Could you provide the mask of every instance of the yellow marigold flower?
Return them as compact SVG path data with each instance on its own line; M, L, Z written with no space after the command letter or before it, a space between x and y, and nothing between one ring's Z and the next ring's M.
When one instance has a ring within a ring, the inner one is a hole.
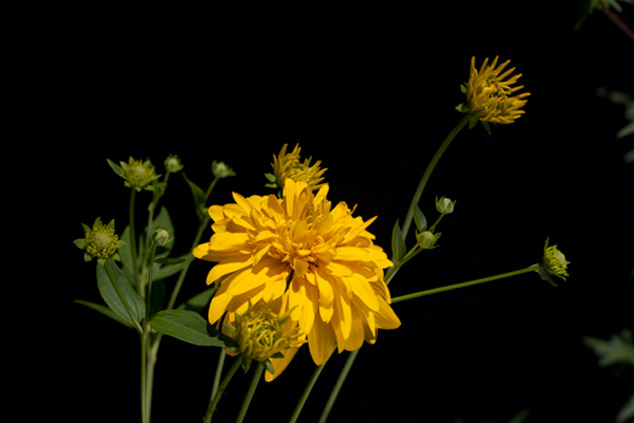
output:
M511 75L515 68L502 72L511 60L508 60L497 67L498 57L496 56L492 63L488 64L489 58L485 59L479 70L475 67L475 56L471 61L470 77L466 89L469 111L484 122L507 124L512 123L525 112L521 109L526 103L525 99L531 93L513 94L523 88L523 86L513 86L521 76L521 74Z
M262 362L269 360L289 349L298 349L305 341L306 335L301 333L298 326L291 327L286 323L290 323L290 312L280 315L272 312L269 304L261 303L255 306L250 305L244 314L233 313L225 327L227 335L236 343L235 352L243 354L250 359Z
M194 248L194 255L198 258L219 263L209 271L207 284L218 283L219 287L210 305L208 319L213 325L225 314L225 321L233 319L235 314L244 314L251 303L262 301L271 303L274 311L279 314L289 313L289 324L306 334L311 356L317 365L323 364L332 354L336 345L339 351L359 349L364 341L375 343L378 329L393 329L400 326L400 321L389 305L391 298L384 280L383 269L393 265L383 250L372 242L376 238L365 230L376 218L366 221L352 216L352 212L343 201L333 207L326 197L329 187L324 184L315 195L307 183L286 179L282 199L273 195L244 197L233 193L235 203L210 206L209 213L214 222L212 226L214 233L209 242ZM277 377L294 356L296 349L283 352L284 358L271 360L275 370L274 376L267 373L267 381Z
M292 152L287 153L287 144L284 144L278 155L273 157L274 183L275 187L283 188L285 179L291 179L296 182L305 182L314 190L320 189L323 185L322 181L324 180L323 174L327 169L320 169L321 161L316 161L311 167L312 156L302 162L300 155L301 149L297 143Z

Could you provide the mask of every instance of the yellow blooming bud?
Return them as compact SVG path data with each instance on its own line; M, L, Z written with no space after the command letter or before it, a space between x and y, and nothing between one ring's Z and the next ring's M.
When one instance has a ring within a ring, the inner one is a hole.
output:
M311 166L312 156L302 162L300 159L301 148L297 144L291 153L287 153L287 144L284 144L278 155L274 157L274 161L273 166L274 174L266 176L272 184L266 186L283 188L286 178L291 179L296 182L304 182L309 185L312 190L316 190L320 188L325 184L321 183L324 179L323 175L327 168L320 169L321 161L317 161Z
M182 164L178 156L174 155L169 155L164 162L165 169L166 169L168 173L176 173L183 169L184 166Z
M455 205L456 202L444 196L440 198L440 199L436 198L436 208L438 212L444 215L453 213Z
M559 250L558 250L556 245L548 246L548 238L545 243L542 267L548 274L559 277L565 280L565 277L569 276L567 272L567 266L571 263L567 261L564 254Z
M122 244L118 236L115 232L114 225L114 220L107 225L103 224L98 217L93 224L92 228L83 224L85 235L84 239L75 240L75 245L86 251L84 257L87 262L94 258L100 261L111 258L116 260L119 259L117 251Z
M524 86L513 86L521 76L521 74L511 75L516 68L503 71L510 61L506 61L498 66L498 56L496 56L491 65L487 57L478 70L475 65L475 56L471 61L470 77L467 84L466 91L469 112L476 116L480 121L491 123L508 124L512 123L524 113L521 109L526 103L525 99L531 93L524 93L513 95Z
M250 305L244 314L235 314L233 321L226 324L225 328L228 335L236 344L233 352L244 354L248 358L260 362L264 362L270 359L279 357L283 351L299 348L305 342L305 334L301 333L299 327L289 328L290 311L280 316L272 312L268 304L261 303L257 306Z

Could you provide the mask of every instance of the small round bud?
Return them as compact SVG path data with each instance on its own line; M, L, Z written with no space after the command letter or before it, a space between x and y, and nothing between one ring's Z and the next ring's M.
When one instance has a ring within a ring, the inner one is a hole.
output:
M432 249L436 247L436 243L441 234L439 233L435 234L430 231L423 231L423 232L416 234L417 244L423 249Z
M155 243L159 246L163 247L167 245L168 243L172 241L172 239L171 239L168 231L164 229L157 229L153 235L153 239Z
M168 173L176 173L183 169L184 166L182 164L178 156L170 154L166 159L164 162L165 169L166 169Z
M453 201L450 199L444 196L443 195L440 199L436 198L436 208L438 212L444 215L449 214L451 214L454 210L455 205L455 201Z
M231 176L235 176L235 171L234 173L233 169L228 166L223 162L219 162L213 161L212 164L212 172L216 178L225 178Z

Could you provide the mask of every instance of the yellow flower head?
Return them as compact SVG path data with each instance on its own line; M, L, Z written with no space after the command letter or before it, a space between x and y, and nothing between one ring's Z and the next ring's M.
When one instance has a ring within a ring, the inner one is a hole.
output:
M511 75L515 69L514 67L502 73L510 61L508 60L496 67L498 60L497 55L492 63L488 65L487 57L478 71L475 65L475 56L471 62L470 77L466 89L469 111L479 118L483 122L506 124L512 123L524 113L521 109L526 103L525 99L531 93L513 94L523 88L523 86L513 86L521 76L521 74Z
M285 179L291 179L296 182L306 182L314 191L322 187L323 175L327 169L320 169L321 161L316 161L311 167L312 156L302 162L300 159L301 148L297 144L291 153L287 153L287 144L284 144L278 155L273 157L274 161L273 165L275 182L278 187L283 188Z
M324 184L315 195L309 184L286 179L282 199L273 195L244 197L233 193L235 203L210 206L209 213L214 222L212 226L214 233L209 242L195 247L194 252L195 257L219 263L210 270L207 279L208 284L216 283L220 285L210 305L208 319L213 325L225 314L225 322L235 320L235 315L246 313L250 303L269 302L274 312L281 315L289 312L289 325L298 327L306 336L312 358L317 365L323 364L337 347L339 351L359 349L364 341L375 343L378 329L393 329L400 326L400 321L389 305L391 298L384 280L383 269L393 265L384 251L372 242L375 237L365 230L376 218L365 221L352 215L352 211L342 202L333 207L326 197L329 187ZM277 377L288 364L297 350L292 348L284 352L284 358L271 360L275 371L274 375L267 373L267 381Z
M565 280L565 277L569 276L567 272L567 266L571 263L567 261L565 255L559 250L558 250L556 245L548 246L548 241L547 239L544 249L542 268L548 273L552 275L557 276Z
M228 336L236 342L236 351L253 360L264 362L289 349L298 349L305 341L305 334L301 333L298 327L291 328L286 324L290 322L288 312L283 315L277 315L271 311L269 304L261 303L255 306L250 305L244 314L235 314L232 320L225 325Z

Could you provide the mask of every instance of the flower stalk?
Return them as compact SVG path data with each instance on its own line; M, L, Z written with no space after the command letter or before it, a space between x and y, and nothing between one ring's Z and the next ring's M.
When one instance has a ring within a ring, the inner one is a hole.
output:
M223 379L221 383L218 388L217 392L213 395L208 408L206 414L204 418L204 423L209 423L212 421L212 417L217 407L217 405L225 390L232 378L236 372L241 366L243 361L242 357L238 357L234 362Z
M263 362L258 362L258 363L244 399L237 418L235 423L241 423L243 422L258 385L260 380L262 379L262 375L265 369L265 366Z
M406 239L409 230L414 216L414 212L420 200L422 194L428 182L431 175L437 164L451 143L464 127L472 118L471 113L466 113L461 120L452 130L445 139L429 163L420 181L410 204L402 229L404 239Z

